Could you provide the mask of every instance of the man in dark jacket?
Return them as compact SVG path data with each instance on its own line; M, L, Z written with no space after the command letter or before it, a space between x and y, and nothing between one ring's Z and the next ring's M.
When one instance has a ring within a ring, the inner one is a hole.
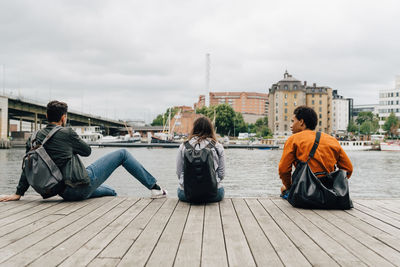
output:
M102 184L111 174L115 169L121 165L133 176L146 187L151 190L151 196L154 198L166 197L167 192L158 186L154 177L137 161L133 157L126 149L121 149L104 156L92 164L85 168L78 155L86 157L91 154L91 149L77 134L72 128L66 126L68 104L57 101L50 101L47 106L47 113L48 125L37 133L36 140L42 142L49 132L56 126L63 126L63 128L56 132L52 138L44 144L44 148L54 162L63 174L63 181L57 185L57 193L66 200L81 200L94 197L109 196L116 196L115 191L111 188ZM4 201L19 200L30 187L23 169L15 194L2 197L0 197L0 201ZM27 141L27 152L31 149L30 144L30 140Z

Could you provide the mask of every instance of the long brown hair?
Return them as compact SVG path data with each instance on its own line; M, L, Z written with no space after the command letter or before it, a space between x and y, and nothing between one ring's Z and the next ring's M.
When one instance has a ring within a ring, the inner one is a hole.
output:
M215 133L214 128L210 119L204 116L201 116L194 121L193 127L189 136L189 140L193 138L194 137L198 137L199 141L209 138L214 139L212 140L217 141Z

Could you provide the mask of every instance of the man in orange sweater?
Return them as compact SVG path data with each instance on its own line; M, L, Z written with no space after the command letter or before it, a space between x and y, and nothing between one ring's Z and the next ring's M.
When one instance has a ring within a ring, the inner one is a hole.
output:
M309 154L313 146L315 140L316 134L315 130L318 120L316 112L312 108L305 106L299 106L294 111L292 119L291 129L293 134L288 139L285 144L282 156L279 165L279 174L283 184L281 188L281 192L284 197L286 194L286 190L290 189L292 182L291 176L292 170L292 166L296 166L297 159L304 162L307 161ZM336 166L340 169L347 171L347 177L350 178L353 170L352 163L336 139L328 134L322 133L318 147L314 156L309 162L309 166L314 173L325 172L329 173L334 171Z

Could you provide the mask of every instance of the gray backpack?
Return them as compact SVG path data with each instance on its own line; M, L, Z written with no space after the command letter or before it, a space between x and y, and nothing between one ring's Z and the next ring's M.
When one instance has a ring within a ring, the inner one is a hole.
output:
M50 157L43 146L56 132L63 127L57 126L51 130L45 138L42 143L36 140L36 136L38 131L34 133L31 137L31 148L24 157L23 162L23 168L29 185L33 187L36 192L40 194L44 198L48 198L58 194L59 188L59 184L63 178L61 171L58 167Z

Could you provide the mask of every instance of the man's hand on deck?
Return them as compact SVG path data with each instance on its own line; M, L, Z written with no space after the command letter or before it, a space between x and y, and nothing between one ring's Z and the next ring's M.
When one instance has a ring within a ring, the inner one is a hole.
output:
M12 201L16 201L20 199L21 197L21 195L13 194L11 195L1 196L0 198L0 202Z

